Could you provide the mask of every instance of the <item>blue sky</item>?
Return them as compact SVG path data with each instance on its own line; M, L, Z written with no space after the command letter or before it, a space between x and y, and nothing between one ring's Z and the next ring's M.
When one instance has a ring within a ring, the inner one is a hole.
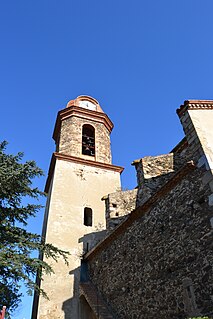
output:
M170 151L184 135L175 110L186 99L213 99L212 75L213 71L213 27L212 20L213 4L212 0L148 0L135 0L131 1L123 0L50 0L8 0L0 2L0 92L1 119L0 132L1 140L5 139L9 142L8 151L14 153L22 150L25 154L25 160L34 159L47 174L51 154L54 150L54 143L51 138L57 112L66 106L67 102L81 94L95 97L112 120L115 126L112 136L113 163L126 167L122 178L123 188L133 188L136 184L134 168L130 165L133 160L148 155L164 154ZM25 298L14 318L19 319L30 319L30 299ZM29 225L29 230L40 231L42 222L42 211L39 217ZM44 188L45 178L42 178L37 182L40 188Z

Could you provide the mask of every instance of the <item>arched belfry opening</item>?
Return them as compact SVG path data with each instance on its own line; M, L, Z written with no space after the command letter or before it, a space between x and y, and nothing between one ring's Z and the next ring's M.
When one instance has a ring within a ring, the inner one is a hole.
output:
M84 155L95 156L95 130L93 126L88 124L84 124L82 128L82 154Z

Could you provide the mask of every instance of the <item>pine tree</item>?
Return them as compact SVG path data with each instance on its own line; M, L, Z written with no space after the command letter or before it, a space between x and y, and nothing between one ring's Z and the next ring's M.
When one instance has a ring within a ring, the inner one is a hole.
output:
M10 312L15 310L21 300L20 285L23 281L27 289L28 293L32 294L33 290L46 296L45 292L41 290L34 280L37 274L37 278L42 279L42 273L51 274L53 271L50 265L39 258L32 257L32 253L37 251L38 255L52 258L56 261L61 256L67 264L67 252L60 250L49 243L44 243L40 235L27 231L27 222L30 217L34 217L41 208L41 205L29 203L32 200L38 200L45 194L37 188L33 186L32 182L35 177L39 177L43 175L42 169L38 168L34 161L22 162L23 156L23 152L16 155L5 154L6 142L0 143L0 307L6 305ZM24 204L27 200L28 204Z

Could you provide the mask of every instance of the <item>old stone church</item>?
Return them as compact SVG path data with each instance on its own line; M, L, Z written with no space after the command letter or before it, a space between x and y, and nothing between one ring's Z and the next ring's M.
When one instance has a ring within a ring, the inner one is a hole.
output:
M49 300L35 296L32 315L32 319L138 319L183 319L200 315L213 316L213 157L213 101L205 100L186 100L177 111L185 133L184 139L168 154L138 159L132 163L136 169L138 185L135 189L128 191L121 191L120 178L123 168L111 163L110 134L113 128L113 123L103 111L97 100L88 96L79 96L58 113L53 136L56 146L56 150L52 157L45 189L48 194L43 230L46 241L55 245L59 248L70 252L68 267L61 260L57 263L52 262L55 274L51 276L45 276L40 286L48 293Z

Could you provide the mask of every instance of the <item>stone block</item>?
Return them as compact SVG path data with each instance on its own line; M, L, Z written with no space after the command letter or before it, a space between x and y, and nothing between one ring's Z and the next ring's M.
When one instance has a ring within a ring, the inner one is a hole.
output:
M209 183L210 188L213 193L213 181L212 179ZM212 177L212 172L210 170L209 172L211 175Z
M213 206L213 194L212 194L208 197L209 199L209 206Z
M210 186L212 191L213 191L213 176L211 171L210 170L205 173L204 174L202 178L202 181L203 185L207 185L206 184L211 182L212 184L212 186Z

